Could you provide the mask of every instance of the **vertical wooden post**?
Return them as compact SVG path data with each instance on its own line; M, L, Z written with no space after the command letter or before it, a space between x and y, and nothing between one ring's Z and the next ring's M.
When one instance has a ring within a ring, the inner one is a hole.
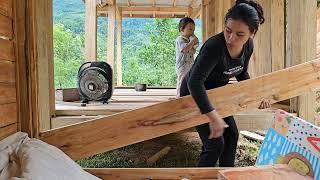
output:
M108 7L108 30L107 55L107 62L109 63L113 70L115 69L114 65L115 53L115 34L116 16L116 6L114 5ZM114 1L113 5L114 3L115 5L115 0L113 0Z
M97 59L97 21L96 0L86 0L85 5L85 60L88 61L96 61Z
M53 116L54 108L54 93L53 63L53 37L52 6L52 0L45 0L39 1L33 0L29 0L28 3L27 15L28 19L27 41L28 45L27 56L30 65L29 68L30 85L29 90L30 104L32 111L32 117L34 133L35 138L38 134L38 131L42 131L49 130L51 126L51 116Z
M117 11L117 17L118 21L117 26L117 86L122 86L122 17L121 13L118 8Z
M287 67L309 61L316 57L316 5L317 7L316 1L312 0L307 0L303 1L297 0L291 0L287 2L287 33L286 56L286 65ZM300 96L296 99L291 101L292 107L295 107L298 112L298 115L304 119L314 123L315 107L316 96L314 92L304 95Z
M32 124L32 114L29 107L28 87L27 68L27 62L25 57L26 51L25 53L26 37L26 29L25 24L26 18L25 14L26 10L26 1L13 0L13 9L15 42L16 66L16 72L17 104L17 111L19 126L19 131L28 133L29 137L33 137Z
M207 31L207 18L206 14L207 8L206 9L207 5L205 3L204 5L204 0L202 0L201 7L201 15L200 19L201 17L202 33L202 40L203 44L207 39L207 35L206 37Z

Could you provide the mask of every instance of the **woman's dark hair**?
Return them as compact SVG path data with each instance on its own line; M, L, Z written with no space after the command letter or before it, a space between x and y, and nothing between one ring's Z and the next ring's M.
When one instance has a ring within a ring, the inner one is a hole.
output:
M259 4L254 0L237 0L235 5L230 9L228 11L225 17L225 23L226 23L228 19L241 20L249 26L249 30L253 33L256 33L258 29L259 25L263 24L265 20L263 10L260 4Z
M180 20L178 28L179 28L179 32L185 28L187 24L191 23L195 25L195 23L193 19L189 17L184 17L186 18L183 18Z

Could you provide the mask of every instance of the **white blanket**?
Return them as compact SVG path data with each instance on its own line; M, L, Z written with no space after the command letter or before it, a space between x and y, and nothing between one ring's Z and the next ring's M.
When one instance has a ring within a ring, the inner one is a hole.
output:
M0 180L61 180L71 180L75 179L80 180L97 180L100 179L90 174L85 171L76 163L70 158L57 148L48 144L37 139L32 139L28 138L27 134L19 132L8 137L0 142Z

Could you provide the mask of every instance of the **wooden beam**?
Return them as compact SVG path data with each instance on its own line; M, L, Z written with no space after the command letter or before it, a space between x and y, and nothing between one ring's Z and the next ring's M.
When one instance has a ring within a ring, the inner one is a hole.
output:
M208 119L203 115L201 115L191 96L187 96L174 100L130 111L99 119L41 133L42 140L59 148L74 159L78 159L132 144L175 132L208 122ZM290 98L319 87L320 83L320 59L275 72L256 78L214 89L208 91L208 97L222 117L229 116L238 112L245 111L256 108L260 105L262 98L270 100L271 104Z
M309 61L316 57L316 16L317 2L312 0L301 1L297 0L291 0L287 2L287 28L286 65L287 67ZM293 99L291 103L292 108L298 112L298 116L310 121L312 123L314 123L315 109L315 103L316 95L313 91L313 93L304 94L297 99Z
M85 170L90 173L96 176L105 180L109 179L118 180L123 180L146 179L161 179L180 180L184 178L189 179L218 179L218 171L222 170L227 168L86 168Z
M202 33L202 42L204 43L207 39L207 5L204 5L204 0L202 0L201 7L201 15L200 19L201 17Z
M132 6L130 7L121 7L121 10L124 12L156 12L175 13L187 13L189 11L189 7L161 7L143 6ZM193 9L192 7L191 9Z
M185 14L181 15L182 14L174 14L174 17L173 17L171 12L171 14L157 14L155 11L154 13L146 14L138 14L130 13L126 14L128 13L123 13L123 17L135 18L181 18L185 17Z
M54 90L53 86L54 80L52 72L53 72L53 32L52 28L53 24L52 15L52 0L41 0L43 1L29 0L27 7L28 7L27 12L28 21L27 25L28 55L28 61L30 64L28 73L30 73L30 87L29 94L33 115L32 119L34 120L33 125L33 129L35 130L34 135L36 137L38 133L37 132L38 130L43 131L50 129L50 118L55 114L51 114L54 110Z
M85 61L97 61L97 19L96 0L86 0L85 7Z
M199 8L195 10L194 9L190 16L192 19L196 19L200 17L201 13L201 8Z
M118 26L117 31L117 74L117 84L118 86L122 86L122 17L120 13L118 13L118 17L119 15L117 26Z
M30 101L28 85L28 70L26 54L26 1L14 0L12 2L14 7L13 12L15 39L15 55L16 59L15 63L16 81L17 106L15 108L13 107L10 109L16 109L17 113L16 114L18 121L18 130L27 133L29 137L33 137L32 118L31 120L32 115L32 111L30 109Z
M115 67L114 65L115 55L115 34L116 16L116 7L114 6L108 6L108 27L107 44L107 61L110 65L113 71L114 71Z

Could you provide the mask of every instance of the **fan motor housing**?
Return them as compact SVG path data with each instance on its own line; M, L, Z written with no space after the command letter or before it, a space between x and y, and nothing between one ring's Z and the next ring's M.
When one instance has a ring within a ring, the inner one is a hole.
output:
M81 65L78 72L78 91L82 102L97 101L101 101L106 102L111 98L113 91L113 75L111 66L107 63L98 61L100 62L86 62Z

